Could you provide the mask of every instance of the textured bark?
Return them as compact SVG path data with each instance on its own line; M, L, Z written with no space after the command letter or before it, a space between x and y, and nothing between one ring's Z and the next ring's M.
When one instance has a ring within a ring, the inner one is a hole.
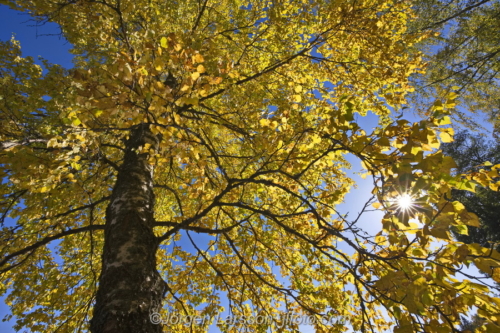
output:
M161 325L154 325L150 319L150 312L161 303L165 284L156 269L156 253L158 246L158 242L153 232L153 220L154 199L152 175L153 167L147 163L148 154L137 154L135 149L148 143L156 150L158 143L157 138L152 134L147 125L140 125L135 128L126 144L126 151L106 213L105 241L102 262L102 268L91 327L91 332L96 333L137 333L144 332L153 333L162 331Z

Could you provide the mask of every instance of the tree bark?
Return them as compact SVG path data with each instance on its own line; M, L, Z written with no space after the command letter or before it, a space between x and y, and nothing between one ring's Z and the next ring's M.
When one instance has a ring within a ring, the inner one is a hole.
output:
M147 125L143 124L135 127L126 143L126 150L123 163L120 167L115 185L106 214L105 239L102 260L102 268L90 330L94 333L137 333L144 332L151 333L162 332L162 325L154 324L150 319L150 313L161 304L164 292L165 284L156 268L156 253L158 246L158 241L153 232L154 215L153 166L148 163L148 153L136 153L137 148L149 143L155 152L158 146L158 138L154 136Z

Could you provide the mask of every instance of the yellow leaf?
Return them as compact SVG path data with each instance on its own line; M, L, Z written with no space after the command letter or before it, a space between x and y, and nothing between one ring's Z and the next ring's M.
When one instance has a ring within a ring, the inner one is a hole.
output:
M453 138L449 133L445 132L441 132L440 135L441 141L445 143L448 143L453 141Z
M451 156L444 156L442 162L442 166L443 168L448 169L456 168L457 166L455 162Z
M75 162L71 162L73 163L70 163L71 167L75 169L75 170L79 170L81 169L81 165Z
M204 59L202 55L201 54L197 54L193 56L193 61L197 63L203 63L204 61Z
M163 62L161 58L156 58L153 63L154 67L157 71L161 71L162 70L164 66Z
M222 82L222 78L220 77L215 77L217 78L213 78L210 82L210 84L215 85L220 84Z
M478 218L476 214L469 212L465 213L463 213L460 215L462 222L469 226L480 227L480 223Z
M47 148L57 147L58 142L57 138L51 138L47 143Z
M496 267L492 269L492 273L491 276L495 282L500 283L500 267Z
M448 240L450 239L449 234L445 229L438 228L434 228L430 230L431 234L432 235L437 238Z
M166 37L162 37L160 40L160 43L161 47L166 48L167 48L168 44L167 43L167 39Z
M379 209L381 206L382 205L378 202L374 202L372 205L375 209Z
M465 207L461 202L457 201L453 201L455 202L452 202L452 204L454 208L455 211L459 213L460 212L464 211L465 209Z
M466 225L459 225L455 226L455 227L458 233L464 235L468 235L468 229Z
M449 116L444 116L444 117L438 120L437 123L437 124L442 126L451 124L451 120Z
M199 72L195 72L191 74L191 79L192 77L193 81L195 81L200 77L200 73Z
M205 71L206 71L204 66L200 64L200 65L197 66L197 72L201 73L205 73Z
M412 255L416 256L417 257L424 257L428 255L420 248L415 248L413 249L412 250Z
M386 137L382 137L378 140L378 144L381 146L390 146L390 142L388 138Z
M184 98L184 102L185 104L189 104L193 105L198 106L199 100L196 98Z
M260 119L260 121L259 121L261 126L266 127L264 126L269 126L270 122L268 119Z
M321 137L316 134L315 133L312 137L312 142L316 144L321 142Z

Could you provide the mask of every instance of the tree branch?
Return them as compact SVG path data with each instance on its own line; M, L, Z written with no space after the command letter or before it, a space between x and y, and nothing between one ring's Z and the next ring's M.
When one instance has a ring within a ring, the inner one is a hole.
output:
M202 16L206 8L206 7L208 0L205 0L200 11L198 15L195 23L191 31L193 33L196 29L198 26Z
M433 23L430 25L424 28L422 28L422 30L426 30L442 24L447 22L469 11L474 8L482 5L491 1L492 0L484 0L480 2L469 6L449 17L437 22Z
M11 254L4 257L4 258L0 263L0 267L4 266L8 261L14 258L29 252L34 253L35 250L48 243L54 240L70 235L88 231L99 230L104 230L105 226L103 225L91 225L84 227L75 229L71 229L64 231L52 236L48 236L41 240L33 244ZM18 265L14 265L1 270L0 269L0 273L3 273Z

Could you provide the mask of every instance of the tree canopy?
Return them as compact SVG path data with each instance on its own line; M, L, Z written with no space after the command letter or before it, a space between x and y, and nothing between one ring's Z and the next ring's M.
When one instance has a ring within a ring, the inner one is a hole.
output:
M454 234L458 239L466 243L478 243L485 247L494 247L498 249L500 245L500 217L497 215L500 210L500 193L487 187L478 187L474 193L457 189L452 191L452 196L454 200L458 200L466 207L468 211L473 212L478 216L481 225L480 228L471 227L468 234ZM498 143L486 140L482 137L478 135L472 135L464 130L455 135L454 141L443 146L443 152L447 155L452 156L456 162L457 166L457 173L461 174L472 175L482 169L488 169L485 163L491 165L500 163L500 148Z
M481 120L487 120L494 126L496 135L500 129L499 94L499 75L500 35L497 30L500 22L500 2L490 0L455 0L451 1L431 0L415 1L416 16L420 17L411 24L411 31L434 31L435 35L419 45L419 49L426 50L427 68L425 74L418 76L419 88L415 98L421 100L423 95L429 98L441 98L450 92L453 86L459 94L463 107L452 112L453 119L472 130L476 130L482 127Z
M59 24L75 55L74 68L67 69L45 62L43 68L22 54L18 40L3 41L0 50L0 155L2 223L0 253L1 289L17 319L16 328L33 331L160 332L168 314L214 318L224 311L240 322L217 321L220 331L298 331L299 321L285 319L289 313L307 316L317 331L341 332L349 329L376 332L394 327L394 332L456 332L461 316L475 306L484 319L483 331L498 331L500 300L490 295L488 281L467 272L464 267L474 264L500 282L499 253L493 249L453 241L449 231L451 226L463 233L479 224L477 216L450 199L452 188L474 191L477 183L497 190L498 165L467 178L450 174L456 163L439 150L440 143L453 141L449 115L458 95L452 91L432 105L429 117L417 122L390 118L391 110L401 110L412 87L408 78L424 68L422 57L413 47L430 33L408 33L407 25L413 16L409 3L401 1L243 1L235 0L166 2L154 0L2 1L13 8ZM355 185L348 175L347 155L358 160L373 183L373 195L360 212L344 215L336 209ZM381 212L381 227L377 234L367 234L360 226L361 217L373 210ZM212 321L168 323L168 331L206 331ZM365 128L361 122L368 113L379 116L376 128ZM396 202L402 196L412 197L410 207L404 208Z

